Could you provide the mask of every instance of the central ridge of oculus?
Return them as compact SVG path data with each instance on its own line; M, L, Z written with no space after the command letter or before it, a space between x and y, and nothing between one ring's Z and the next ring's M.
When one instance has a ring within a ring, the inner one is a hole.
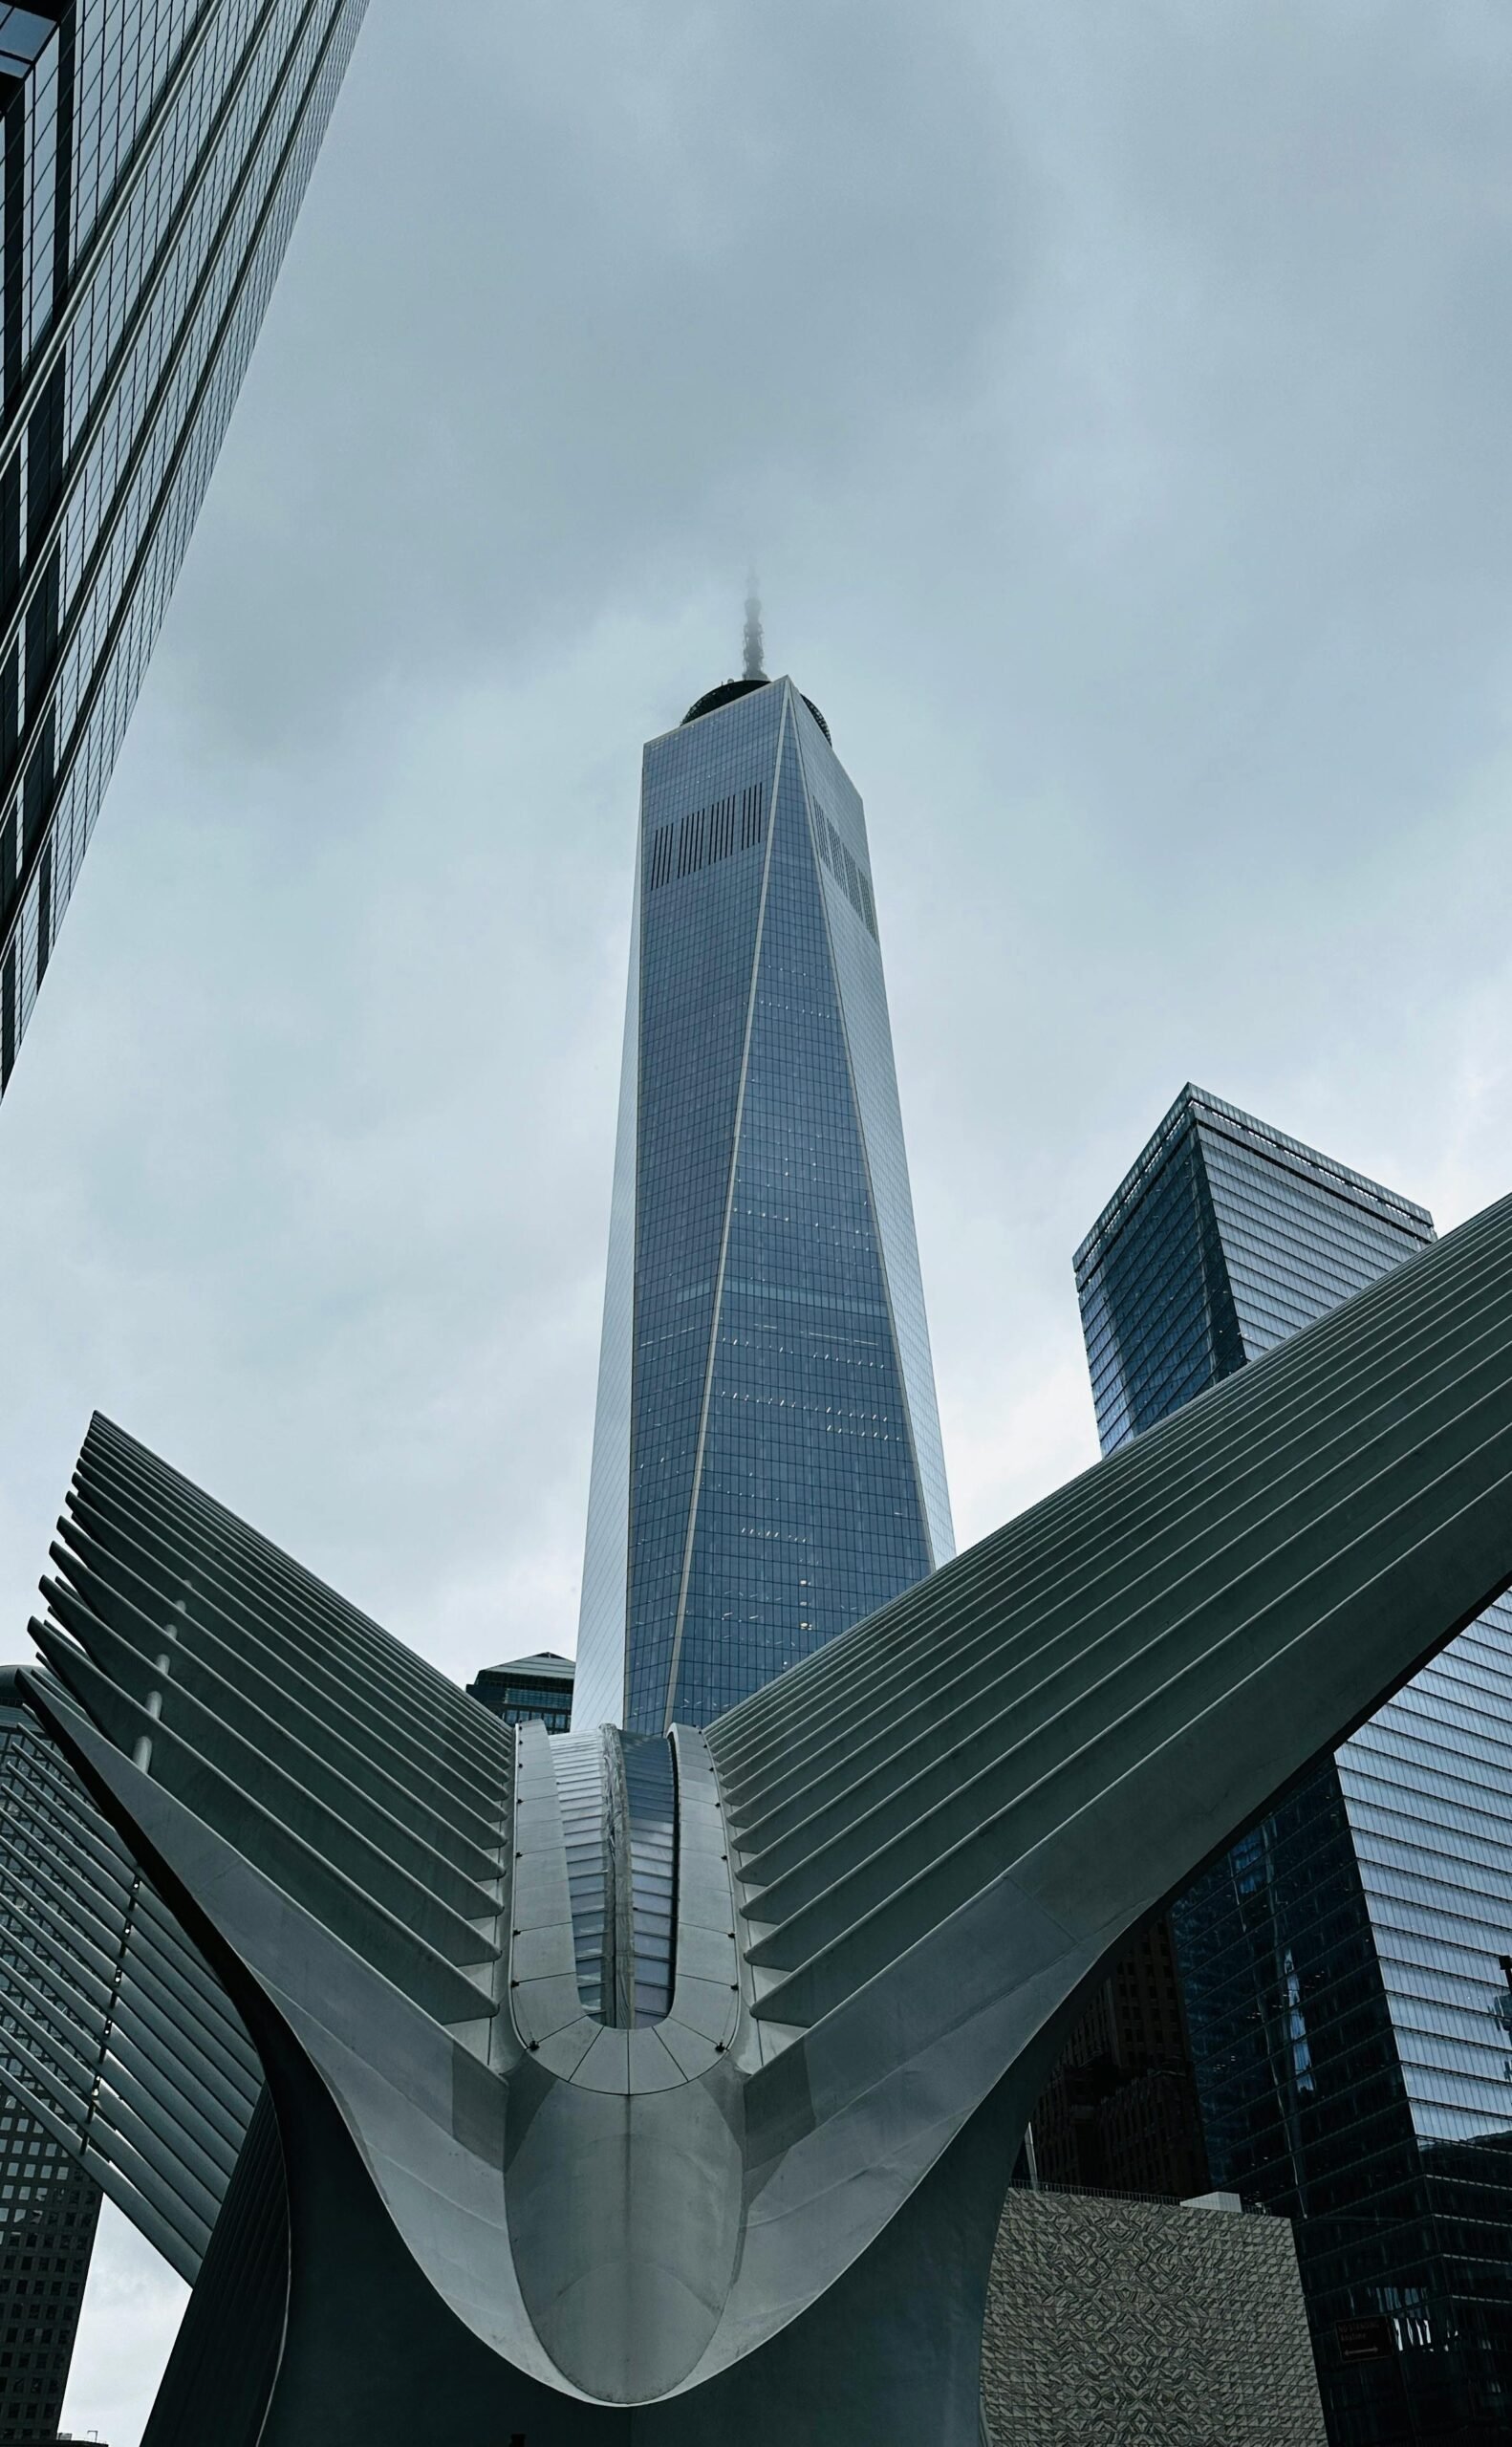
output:
M675 1970L676 1842L676 1774L670 1740L634 1736L605 1725L590 1733L555 1736L550 1745L567 1860L577 1986L584 2011L614 2028L659 2023L670 2012Z

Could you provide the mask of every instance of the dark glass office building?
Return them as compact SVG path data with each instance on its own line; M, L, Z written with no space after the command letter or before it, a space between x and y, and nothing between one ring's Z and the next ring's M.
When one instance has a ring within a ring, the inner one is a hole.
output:
M40 0L33 7L0 7L0 1094L8 1082L366 4L356 0ZM0 2088L0 2443L54 2434L98 2210L97 2187ZM0 1741L0 1802L13 1837L10 1779L39 1745L11 1730ZM8 1844L7 1879L23 1874Z
M65 6L0 7L0 1092L8 1082L366 4L358 0L71 0Z
M924 1575L954 1550L863 811L819 715L788 680L749 679L718 688L645 749L625 1050L573 1721L659 1735L674 1721L702 1724Z
M0 2258L0 2447L32 2447L56 2436L99 2209L100 2191L70 2155L6 2094L0 2097L0 2204L8 2210L4 2254Z
M55 2133L28 2112L0 2080L0 2447L51 2438L57 2430L99 2210L100 2190ZM0 1948L26 1920L56 1912L56 1816L45 1797L67 1772L30 1717L7 1695L0 1709ZM14 2013L0 2008L0 2066L29 2040Z
M1174 1939L1169 1921L1162 1918L1141 1933L1079 2021L1036 2108L1022 2173L1039 2182L1084 2191L1190 2199L1212 2187Z
M1213 2180L1295 2217L1325 2404L1334 2447L1489 2447L1512 2430L1512 1609L1500 1604L1471 1627L1196 1885L1173 1915ZM1077 1254L1076 1268L1101 1440L1110 1450L1423 1248L1434 1233L1423 1208L1191 1087L1185 1090Z
M552 1734L568 1732L571 1721L574 1669L572 1660L548 1651L486 1669L467 1686L467 1694L507 1724L540 1722Z

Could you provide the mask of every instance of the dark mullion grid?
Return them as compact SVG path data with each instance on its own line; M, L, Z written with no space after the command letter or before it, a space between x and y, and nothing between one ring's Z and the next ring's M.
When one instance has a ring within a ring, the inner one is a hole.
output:
M109 509L72 588L68 621L58 624L57 564L62 529L74 497L60 483L65 358L60 354L48 373L57 400L43 385L28 433L57 434L58 480L49 496L49 515L35 517L36 546L11 624L26 623L26 721L11 756L22 769L21 850L8 903L0 901L7 953L20 931L32 876L41 868L58 805L160 533L163 512L195 435L196 427L308 114L335 33L344 21L348 0L332 0L332 15L268 184L267 196L205 351L204 366L153 497L85 688L80 694L63 756L55 753L56 703L65 661L95 611L95 592L134 496L135 483L158 438L159 416L183 364L176 349L169 349L137 425L135 442L113 479ZM282 100L304 35L321 0L308 0L178 324L185 335L224 266L226 242L261 159L263 141ZM116 381L166 269L181 224L171 219L162 248L97 389L95 411L77 438L70 463L79 475L114 399ZM261 35L280 1L270 0L231 78L200 160L206 171ZM45 968L51 929L38 921L38 957ZM54 535L53 561L38 558Z
M765 785L760 782L685 813L680 819L659 823L651 834L646 868L646 887L653 891L761 843L765 836Z
M46 699L34 706L32 748L10 741L6 702L7 659L0 653L0 766L22 760L24 803L8 819L25 837L0 840L0 1093L8 1081L93 824L157 620L172 586L184 542L292 219L319 137L366 0L335 0L256 219L239 248L226 307L207 341L204 366L175 438L156 432L150 417L136 436L142 452L165 463L148 502L137 503L130 473L117 469L111 513L140 512L146 524L110 603L94 599L110 561L97 551L72 598L68 634L41 640L51 663ZM135 133L109 204L92 224L74 268L68 308L34 350L10 422L12 433L24 422L42 363L59 349L129 208L128 194L225 14L224 0L207 0ZM278 0L270 0L233 63L209 125L241 98L245 76ZM222 165L207 128L181 141L195 178ZM278 96L307 31L320 22L311 0L279 55ZM229 262L217 235L203 267L220 286ZM164 262L172 257L172 230L166 227L154 252ZM65 700L66 737L59 737L57 699ZM0 536L3 531L4 490L0 476ZM242 166L257 165L256 144ZM88 450L73 463L88 471ZM134 303L155 310L139 292Z

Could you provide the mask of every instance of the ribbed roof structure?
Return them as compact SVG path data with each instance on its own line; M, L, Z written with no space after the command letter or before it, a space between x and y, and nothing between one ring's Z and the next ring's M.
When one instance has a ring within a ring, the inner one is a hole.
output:
M232 2434L206 2375L194 2401L203 2436L291 2447L339 2407L352 2437L388 2447L431 2435L440 2385L458 2435L537 2434L566 2447L754 2447L769 2439L972 2442L985 2275L1009 2165L1048 2063L1085 1992L1134 1929L1270 1800L1512 1581L1512 1201L1492 1209L1052 1496L713 1724L622 1749L493 1724L430 1668L118 1430L97 1419L81 1459L28 1695L135 1859L221 1978L258 2050L280 2139L283 2186L263 2181L259 2252L286 2255L255 2338L234 2284L205 2298L227 2371L269 2363L261 2427ZM655 1871L674 1887L668 1953L641 1978ZM605 1980L615 1930L632 1949L634 1980ZM582 1943L587 1910L606 1912L597 1952Z

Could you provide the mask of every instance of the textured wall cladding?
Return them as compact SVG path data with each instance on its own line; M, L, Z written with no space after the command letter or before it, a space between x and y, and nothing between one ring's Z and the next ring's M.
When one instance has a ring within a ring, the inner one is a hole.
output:
M1008 2198L994 2262L983 2349L983 2400L994 2447L1325 2447L1326 2440L1289 2223L1282 2220L1079 2195L1014 2192Z

